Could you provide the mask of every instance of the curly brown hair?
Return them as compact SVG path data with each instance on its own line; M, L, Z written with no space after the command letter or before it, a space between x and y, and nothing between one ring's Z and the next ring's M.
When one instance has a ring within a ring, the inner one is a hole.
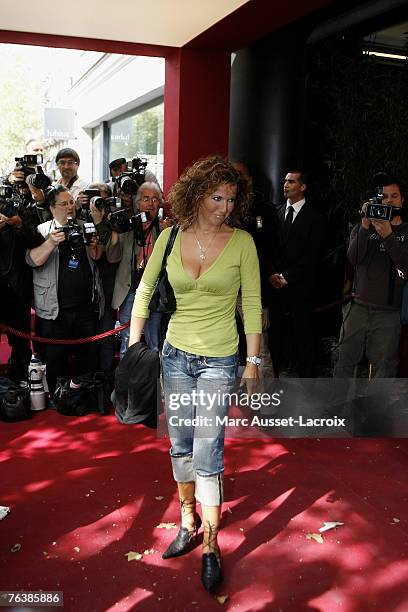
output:
M227 224L233 226L239 226L241 221L247 216L251 200L251 195L248 181L234 167L227 159L215 155L200 159L184 172L170 190L168 196L168 201L172 209L172 215L176 218L182 229L186 229L194 222L197 217L199 207L205 197L214 192L221 184L233 184L237 186L237 192L234 209L228 219Z

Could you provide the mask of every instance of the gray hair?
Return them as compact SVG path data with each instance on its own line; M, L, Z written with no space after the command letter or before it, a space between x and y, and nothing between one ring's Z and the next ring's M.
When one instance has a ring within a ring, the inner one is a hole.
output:
M141 194L144 189L151 189L156 191L161 204L162 202L163 204L163 195L161 190L157 183L151 182L144 182L138 189L136 196L136 202L139 202L141 198Z

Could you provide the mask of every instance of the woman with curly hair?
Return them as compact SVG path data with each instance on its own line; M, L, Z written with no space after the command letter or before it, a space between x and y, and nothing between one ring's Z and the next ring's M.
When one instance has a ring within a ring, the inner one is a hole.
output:
M218 156L212 156L198 161L185 172L171 189L168 199L180 227L165 268L176 297L177 307L170 320L162 353L163 382L171 447L170 452L174 478L177 483L181 509L181 527L175 539L164 553L163 558L179 556L191 550L193 538L202 524L196 509L196 500L201 503L202 521L204 529L201 579L206 590L213 591L223 578L220 549L217 542L223 497L224 445L224 431L223 418L227 415L228 405L224 395L233 390L238 366L238 337L235 319L237 295L241 290L248 357L242 378L246 381L249 392L258 378L261 308L259 266L256 249L251 236L237 227L241 218L246 215L250 200L248 183L229 162ZM131 319L130 344L139 342L148 313L148 305L160 271L164 252L171 230L167 228L158 238L137 291Z

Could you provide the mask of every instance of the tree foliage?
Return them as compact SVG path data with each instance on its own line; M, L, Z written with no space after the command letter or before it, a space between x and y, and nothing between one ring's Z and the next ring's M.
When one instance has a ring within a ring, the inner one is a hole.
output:
M43 97L40 83L35 80L30 72L30 67L18 53L12 48L5 46L2 50L2 67L0 85L0 174L4 174L10 169L15 157L24 154L24 145L28 138L36 134L41 134L43 130Z

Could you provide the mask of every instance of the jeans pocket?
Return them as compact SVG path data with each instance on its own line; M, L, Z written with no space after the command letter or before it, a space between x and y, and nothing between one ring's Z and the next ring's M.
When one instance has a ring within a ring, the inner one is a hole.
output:
M231 368L235 368L237 365L237 355L235 354L230 356L224 357L203 357L203 362L206 367L211 368L218 368L222 369L227 368L227 369Z
M203 357L203 365L205 366L207 373L207 377L221 379L233 379L237 377L238 359L237 354L225 357Z
M162 352L162 357L167 358L175 355L177 349L170 344L167 340L165 340L163 345Z

